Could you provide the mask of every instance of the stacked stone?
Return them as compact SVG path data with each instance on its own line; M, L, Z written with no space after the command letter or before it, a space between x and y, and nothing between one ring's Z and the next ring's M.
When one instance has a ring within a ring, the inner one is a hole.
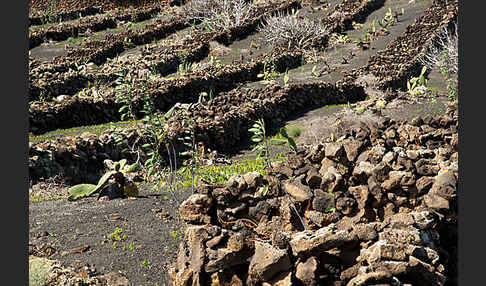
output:
M29 180L34 184L45 179L57 176L62 177L64 182L71 184L88 183L97 183L105 168L103 161L108 159L117 161L125 157L130 162L135 162L137 159L137 155L130 152L121 153L123 149L128 149L133 146L140 146L144 144L138 135L135 129L125 129L120 134L116 135L106 132L99 136L87 132L75 137L71 136L51 141L36 143L29 143ZM140 154L142 160L146 160L146 154Z
M182 203L179 210L182 219L188 224L174 269L175 285L443 285L446 280L456 280L454 265L456 231L458 163L457 144L457 109L450 107L443 116L416 118L410 122L397 122L387 119L353 128L335 142L324 142L315 146L308 151L289 156L288 161L274 164L265 177L256 172L233 176L224 184L203 184L200 193L195 194Z

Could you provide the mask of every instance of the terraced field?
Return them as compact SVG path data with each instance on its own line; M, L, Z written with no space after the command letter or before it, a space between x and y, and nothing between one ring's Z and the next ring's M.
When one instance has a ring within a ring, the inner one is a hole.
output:
M173 153L160 149L162 167L170 169L176 161L181 165L182 155L173 160L171 156L187 151L187 145L180 140L193 133L193 145L204 151L206 157L212 154L227 158L239 153L249 153L252 134L249 130L257 119L263 119L271 136L282 126L302 125L306 136L310 129L309 122L333 116L349 106L358 107L382 100L393 102L407 92L407 81L419 75L422 69L421 60L437 39L437 33L457 22L458 1L360 0L299 1L282 0L264 1L236 1L248 6L248 14L241 13L225 26L193 11L202 0L121 1L67 1L31 2L29 17L29 174L31 198L66 197L68 187L81 183L96 183L105 170L107 160L145 163L151 156L143 145L151 140L140 130L166 115L164 121L156 126L162 135L158 146L173 146ZM96 244L97 239L87 238L92 244L89 253L79 252L77 257L95 264L112 263L103 266L106 272L122 267L132 285L165 285L169 281L167 271L176 247L160 251L160 244L143 243L145 248L132 262L111 262L117 255ZM293 43L270 42L264 27L272 17L281 17L281 21L308 21L318 26L321 32L305 42ZM49 237L33 238L42 228L35 224L36 216L46 210L55 217L57 208L69 207L74 204L61 199L51 202L30 202L31 243L48 242ZM139 211L155 202L151 196L161 197L170 195L164 188L152 193L142 187L144 197L135 202L127 201L123 207ZM99 212L107 216L115 210L115 202L103 202L111 205L93 208L87 204L78 224L88 232L88 224L80 221ZM445 101L447 90L438 70L431 70L426 75L434 85L440 103ZM132 229L132 237L142 242L145 238L135 231L138 222L130 219L137 211L129 211L126 216L127 229ZM160 233L178 228L177 214L171 213L172 220L157 229ZM139 260L144 254L157 264L139 271ZM58 237L58 248L76 247L65 237ZM68 236L75 225L62 225L66 230L57 236ZM76 259L56 253L55 258L71 263ZM143 216L141 223L154 224L154 216ZM176 202L169 198L156 207L165 208ZM427 104L410 103L410 108L419 110ZM401 114L405 113L384 108L378 112ZM300 149L308 143L296 138ZM45 190L46 186L53 186L51 195ZM145 236L156 236L156 232L144 232ZM96 204L96 200L85 198L85 202ZM103 227L113 225L102 219Z

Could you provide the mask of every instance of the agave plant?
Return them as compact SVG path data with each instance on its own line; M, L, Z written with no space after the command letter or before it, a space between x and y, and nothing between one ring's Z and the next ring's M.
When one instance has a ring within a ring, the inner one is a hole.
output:
M138 190L134 182L128 180L124 174L135 171L139 169L138 163L127 165L127 159L123 159L118 162L114 163L111 170L110 170L102 176L96 185L92 184L79 184L72 187L68 190L69 196L66 198L70 201L74 201L81 198L91 196L97 193L101 193L109 184L109 180L113 177L115 178L115 182L121 186L128 197L134 197L138 196Z

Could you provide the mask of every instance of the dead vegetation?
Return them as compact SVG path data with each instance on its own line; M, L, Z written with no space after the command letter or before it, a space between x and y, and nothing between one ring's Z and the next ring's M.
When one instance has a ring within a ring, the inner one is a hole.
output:
M267 17L259 29L265 42L274 47L281 47L291 49L308 47L312 42L322 38L328 33L324 25L319 22L307 18L301 17L296 13L289 14L281 12L271 17Z

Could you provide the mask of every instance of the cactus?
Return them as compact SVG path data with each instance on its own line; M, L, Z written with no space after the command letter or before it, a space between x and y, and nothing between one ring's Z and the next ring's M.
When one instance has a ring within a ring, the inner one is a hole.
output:
M90 196L100 191L105 187L108 182L108 180L118 171L110 171L106 173L100 178L100 179L97 185L87 184L82 184L76 185L72 187L68 190L69 194L70 194L67 199L71 201L73 201L79 198Z
M97 185L89 184L79 184L72 187L68 190L69 194L67 198L70 202L84 197L92 196L93 194L101 192L107 185L111 177L118 173L127 173L135 171L139 169L140 165L136 163L127 166L127 159L122 159L121 161L115 162L111 170L104 174L99 180ZM136 185L132 182L125 179L125 183L120 183L123 187L125 194L129 197L138 197L138 189Z
M69 194L70 194L67 199L70 201L72 201L78 198L82 197L87 196L88 193L92 192L96 187L96 185L90 184L79 184L72 187L68 190Z

